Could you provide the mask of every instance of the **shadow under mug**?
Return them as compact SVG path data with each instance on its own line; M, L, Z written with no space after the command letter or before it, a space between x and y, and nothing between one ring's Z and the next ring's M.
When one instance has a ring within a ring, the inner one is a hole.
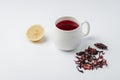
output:
M86 21L80 24L80 23L76 18L69 16L66 16L62 17L56 20L55 25L55 26L52 32L53 42L55 43L56 47L57 47L62 50L69 51L76 49L80 44L82 38L88 35L90 30L90 26L89 22ZM83 26L86 24L88 26ZM85 27L87 28L84 28ZM85 29L87 30L84 30Z

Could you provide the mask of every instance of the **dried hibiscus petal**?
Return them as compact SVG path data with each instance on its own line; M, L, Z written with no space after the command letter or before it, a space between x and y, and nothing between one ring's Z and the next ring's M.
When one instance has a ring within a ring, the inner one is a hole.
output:
M95 48L91 48L90 53L94 55L97 55L98 53L98 52Z
M84 52L79 52L77 53L76 54L76 55L80 56L86 53Z
M80 69L80 67L76 67L79 72L84 73L83 70Z
M84 64L83 68L86 70L90 70L91 69L91 65L89 64Z
M97 48L102 49L107 49L107 46L105 44L101 43L98 43L94 44Z

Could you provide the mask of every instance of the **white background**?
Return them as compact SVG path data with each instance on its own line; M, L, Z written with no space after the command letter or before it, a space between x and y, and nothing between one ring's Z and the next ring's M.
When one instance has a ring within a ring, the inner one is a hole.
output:
M120 72L120 38L120 0L0 0L0 80L119 80L120 78L119 74ZM86 38L82 39L82 42L79 47L75 51L69 52L63 52L56 48L52 42L50 32L54 26L55 20L62 16L72 16L79 20L81 22L85 21L86 20L90 22L91 28L90 33ZM75 57L75 52L83 50L89 46L90 44L92 47L94 42L102 42L108 45L109 50L104 52L106 52L105 58L109 61L108 62L109 66L102 69L100 69L92 71L87 71L86 70L84 74L79 73L76 68L76 64L74 63ZM46 32L45 36L40 42L34 43L31 42L27 39L26 34L27 29L34 24L40 24L44 27Z

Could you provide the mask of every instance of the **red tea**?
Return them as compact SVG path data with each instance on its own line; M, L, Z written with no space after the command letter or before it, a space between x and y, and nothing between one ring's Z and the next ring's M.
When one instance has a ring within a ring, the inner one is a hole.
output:
M63 30L72 30L76 29L79 25L75 22L70 20L64 20L59 22L55 25L60 29Z

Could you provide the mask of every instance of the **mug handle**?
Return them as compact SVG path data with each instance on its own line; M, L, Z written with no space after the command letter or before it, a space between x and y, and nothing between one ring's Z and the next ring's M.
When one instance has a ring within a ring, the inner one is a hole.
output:
M82 22L81 24L83 37L88 35L90 31L90 26L89 22L85 21L86 22ZM86 23L87 27L86 29L88 30L85 32L83 32L83 26L86 27L84 26Z

